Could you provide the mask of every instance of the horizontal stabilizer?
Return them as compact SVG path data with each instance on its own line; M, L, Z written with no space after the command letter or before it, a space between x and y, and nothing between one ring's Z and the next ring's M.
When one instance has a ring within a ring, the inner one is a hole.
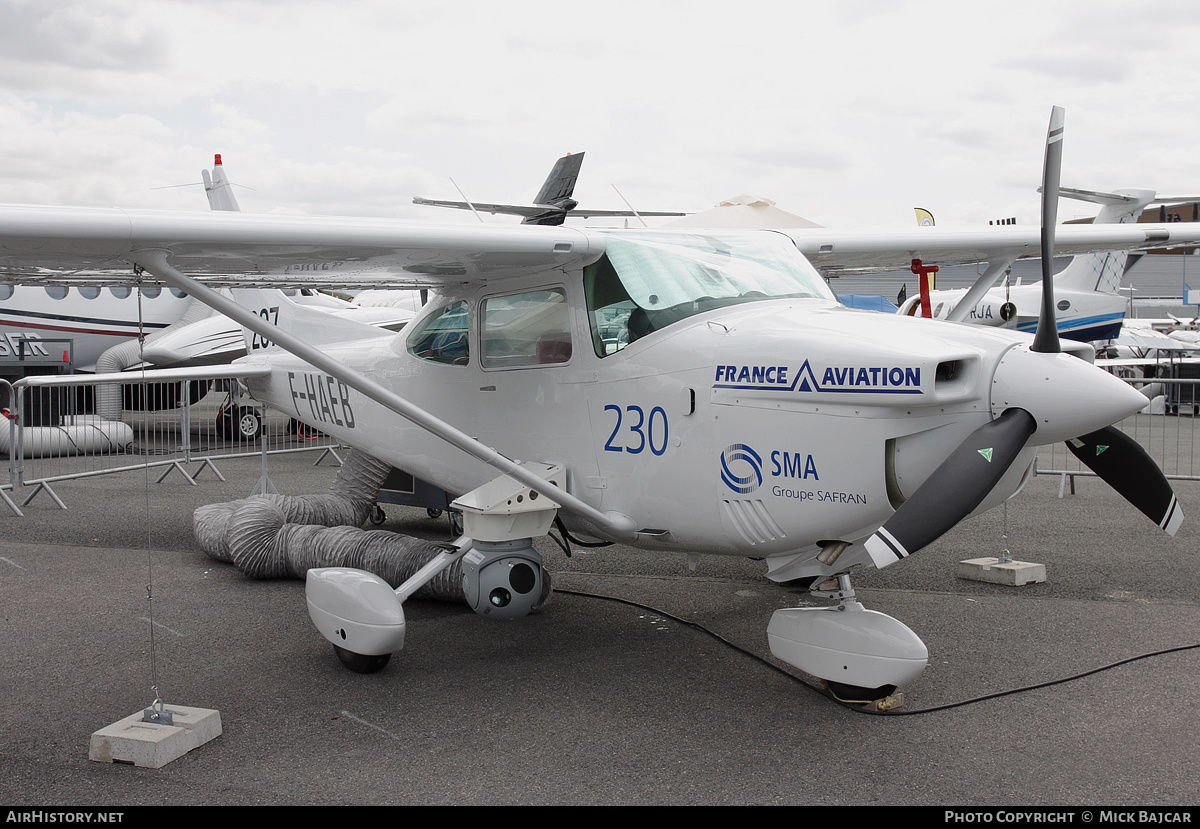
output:
M473 202L469 203L465 202L431 199L415 195L413 199L414 204L484 212L492 214L514 215L529 218L540 216L547 213L557 212L578 217L628 217L640 216L661 217L681 217L689 214L679 211L594 210L585 208L573 208L568 211L562 207L550 204L508 204Z
M1122 193L1104 192L1062 187L1060 191L1060 196L1103 205L1132 205L1143 200L1140 196L1130 192ZM1200 195L1166 195L1154 193L1149 201L1145 201L1143 206L1180 204L1200 201Z

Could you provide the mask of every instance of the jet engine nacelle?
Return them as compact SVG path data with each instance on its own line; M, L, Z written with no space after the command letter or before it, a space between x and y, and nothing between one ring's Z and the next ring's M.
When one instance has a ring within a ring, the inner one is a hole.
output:
M542 558L532 547L531 539L526 538L513 541L499 542L476 541L474 548L462 558L464 597L475 612L494 620L508 620L524 617L543 602L543 585L548 584L548 576L544 571Z

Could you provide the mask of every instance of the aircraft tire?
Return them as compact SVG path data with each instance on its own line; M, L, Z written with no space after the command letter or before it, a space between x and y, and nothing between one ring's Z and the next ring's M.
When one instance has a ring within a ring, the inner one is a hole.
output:
M391 653L380 655L366 655L355 653L334 645L333 647L340 662L351 671L361 674L368 674L380 671L387 665L391 657Z
M257 439L263 433L263 425L261 416L258 411L250 407L237 407L232 411L229 419L237 439L251 441Z
M260 413L252 407L243 407L233 406L219 413L216 418L216 424L220 433L230 440L247 440L252 441L263 434L263 425Z
M838 701L853 703L871 702L886 698L896 691L896 685L887 685L872 689L825 680L829 691Z

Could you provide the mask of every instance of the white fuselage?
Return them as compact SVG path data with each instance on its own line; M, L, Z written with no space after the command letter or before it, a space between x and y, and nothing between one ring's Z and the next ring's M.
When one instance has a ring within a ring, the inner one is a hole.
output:
M593 347L580 279L559 273L559 279L509 280L501 290L469 286L434 298L404 333L329 346L329 354L513 459L566 464L569 491L598 509L628 515L647 532L639 541L646 548L769 557L780 578L824 574L827 568L812 559L823 539L863 540L928 477L964 436L994 417L991 387L1002 355L1028 344L1023 334L848 310L827 299L771 299L697 314L601 357ZM249 381L253 395L291 415L458 495L496 478L495 471L290 355L270 350L270 378ZM491 294L551 288L566 292L574 347L567 362L513 368L483 366L479 308ZM407 339L428 318L456 301L470 307L470 357L462 364L433 363L412 353ZM1036 451L1029 446L979 510L996 505L1019 489ZM857 546L837 567L866 554ZM1059 355L1088 371L1098 371L1074 357Z

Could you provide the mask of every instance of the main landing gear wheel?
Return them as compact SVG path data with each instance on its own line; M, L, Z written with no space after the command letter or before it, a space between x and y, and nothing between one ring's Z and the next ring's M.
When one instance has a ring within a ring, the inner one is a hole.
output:
M254 441L263 433L263 423L260 413L255 409L251 407L232 406L219 415L219 424L226 437L232 440Z
M246 440L253 440L259 437L262 433L263 427L262 420L259 414L256 410L249 408L241 408L237 415L237 430L240 437Z
M319 438L323 433L294 418L290 418L287 427L287 433L295 436L301 439L312 440Z
M391 657L390 653L379 655L365 655L352 652L333 644L334 650L340 662L351 671L361 674L368 674L380 671L387 665Z

